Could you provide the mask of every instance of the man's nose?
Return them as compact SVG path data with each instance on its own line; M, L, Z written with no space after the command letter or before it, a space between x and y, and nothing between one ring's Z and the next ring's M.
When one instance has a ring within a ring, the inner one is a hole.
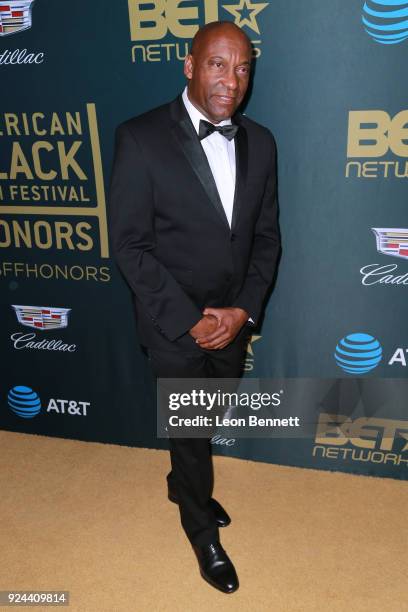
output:
M238 87L238 78L236 73L234 69L230 69L226 74L225 72L223 80L224 84L228 90L236 90Z

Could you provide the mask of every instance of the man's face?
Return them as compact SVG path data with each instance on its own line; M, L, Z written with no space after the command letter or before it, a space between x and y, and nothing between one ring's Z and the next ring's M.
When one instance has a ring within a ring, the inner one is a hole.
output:
M243 35L229 28L225 28L208 33L194 51L194 55L188 55L185 61L184 74L189 79L188 92L191 101L212 123L217 123L232 116L242 101L248 87L251 57L251 49Z

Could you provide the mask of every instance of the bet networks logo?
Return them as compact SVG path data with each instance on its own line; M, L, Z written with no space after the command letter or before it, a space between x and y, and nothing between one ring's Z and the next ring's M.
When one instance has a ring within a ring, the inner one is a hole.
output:
M407 0L366 0L363 7L362 21L366 31L375 42L386 45L392 45L400 43L404 41L408 38L408 4Z
M261 33L258 18L261 13L270 3L250 0L238 0L224 4L219 4L217 0L191 0L186 7L178 0L128 0L131 41L134 43L131 50L132 62L156 62L177 60L183 61L189 51L189 43L201 25L218 20L232 20L238 27L243 28L252 39L254 57L259 57L261 53Z
M330 460L339 460L355 462L367 462L379 464L388 464L407 467L408 463L408 420L395 420L372 417L360 417L353 420L346 415L321 413L319 417L312 455L321 457Z
M371 228L375 236L377 250L380 254L406 260L408 260L408 228ZM374 263L363 266L360 270L362 277L361 283L366 286L377 285L401 285L408 286L408 271L397 273L398 269L398 264L394 263L382 265Z
M408 110L402 110L392 117L385 110L357 110L349 112L348 121L347 152L347 160L345 172L346 177L370 179L383 178L394 178L399 179L408 178Z

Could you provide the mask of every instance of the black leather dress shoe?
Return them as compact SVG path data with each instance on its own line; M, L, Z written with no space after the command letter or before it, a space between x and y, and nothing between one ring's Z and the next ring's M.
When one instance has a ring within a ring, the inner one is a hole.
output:
M231 523L231 519L228 514L221 505L218 501L213 498L210 498L209 504L213 510L216 519L217 527L226 527ZM168 499L174 503L179 504L177 496L173 493L169 492L168 495Z
M234 567L227 554L219 542L215 542L204 546L193 546L193 548L198 560L201 575L209 584L225 593L231 593L237 590L239 586L238 578Z

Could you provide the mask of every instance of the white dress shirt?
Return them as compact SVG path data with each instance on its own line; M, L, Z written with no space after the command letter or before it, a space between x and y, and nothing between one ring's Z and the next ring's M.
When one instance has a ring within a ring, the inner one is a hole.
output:
M234 139L230 141L221 134L217 132L213 133L200 141L202 145L211 169L226 216L231 227L235 187L236 173L235 148ZM184 104L197 133L199 133L199 124L201 119L209 121L190 101L187 94L187 85L183 92L182 97ZM217 126L228 125L232 123L230 118L219 122ZM248 322L254 324L253 318L249 317Z
M231 227L235 187L236 167L234 138L230 141L221 134L217 132L213 133L200 141L202 145L211 169L224 210L230 226ZM184 104L198 135L199 131L199 125L201 119L209 121L190 101L187 94L187 87L185 87L182 96ZM219 122L217 126L228 125L232 123L230 118Z

